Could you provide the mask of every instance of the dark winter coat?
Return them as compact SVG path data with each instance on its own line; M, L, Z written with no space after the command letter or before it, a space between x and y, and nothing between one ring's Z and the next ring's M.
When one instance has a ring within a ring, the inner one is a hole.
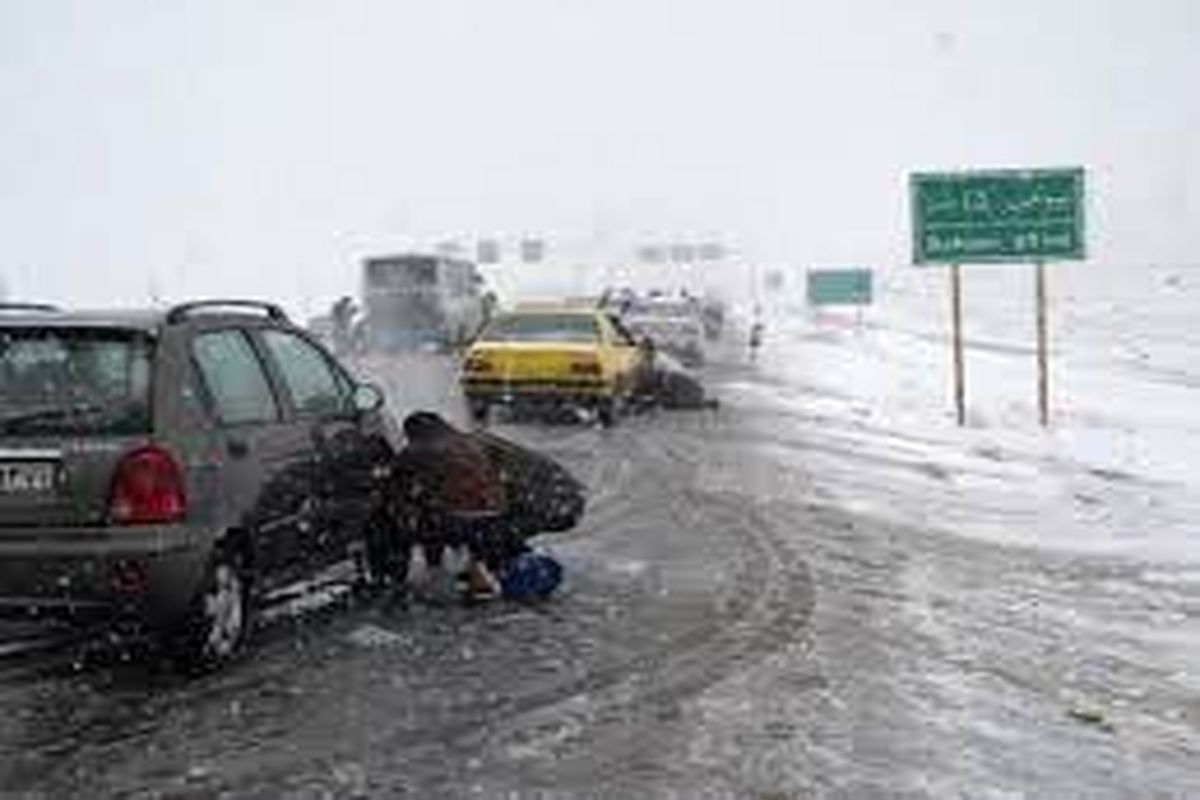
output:
M407 448L396 458L392 477L391 506L402 535L410 541L430 541L438 538L438 516L443 513L499 511L507 531L514 536L524 540L542 533L570 530L583 518L586 502L585 488L570 472L550 457L490 433L457 433L454 445L432 448ZM463 446L462 439L469 440L470 446ZM502 497L503 505L494 502Z

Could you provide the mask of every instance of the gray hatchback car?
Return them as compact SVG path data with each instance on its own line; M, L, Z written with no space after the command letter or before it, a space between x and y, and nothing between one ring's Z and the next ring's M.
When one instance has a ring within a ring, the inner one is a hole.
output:
M215 667L232 658L245 641L256 598L359 552L365 536L380 534L383 483L398 437L377 387L358 383L316 340L289 322L279 307L248 301L202 301L162 311L101 313L54 310L48 307L0 305L0 613L89 620L98 617L136 620L167 640L192 666Z

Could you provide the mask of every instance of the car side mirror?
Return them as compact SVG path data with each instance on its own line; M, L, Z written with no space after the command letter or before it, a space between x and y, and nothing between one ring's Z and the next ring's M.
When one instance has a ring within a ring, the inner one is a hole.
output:
M369 382L356 386L353 396L354 409L360 413L368 413L377 411L383 407L385 400L384 392L376 385Z

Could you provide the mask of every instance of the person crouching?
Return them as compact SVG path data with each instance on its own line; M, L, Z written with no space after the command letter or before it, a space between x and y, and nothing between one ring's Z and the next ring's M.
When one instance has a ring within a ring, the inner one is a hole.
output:
M436 572L443 570L444 551L447 547L467 549L469 557L464 579L468 599L486 599L499 595L499 585L494 573L511 551L511 545L504 521L507 499L503 483L481 443L470 434L457 429L434 412L418 411L408 416L402 424L408 445L396 456L393 472L393 495L401 513L408 513L408 520L399 527L408 532L408 540L401 545L409 551L399 556L407 563L414 545L421 544L427 569Z

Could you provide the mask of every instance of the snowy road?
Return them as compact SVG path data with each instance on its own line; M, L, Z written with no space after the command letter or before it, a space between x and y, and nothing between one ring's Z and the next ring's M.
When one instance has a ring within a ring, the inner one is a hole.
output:
M1200 676L1194 671L1200 575L1195 565L1144 562L1129 554L1085 554L956 535L952 519L913 523L922 490L953 478L954 460L924 460L893 430L869 430L854 413L814 414L841 401L827 390L727 363L710 369L721 411L636 417L610 432L583 426L501 426L501 432L559 456L591 486L594 499L584 526L553 541L573 577L564 597L541 607L498 605L473 610L416 602L409 609L385 611L341 600L266 622L246 660L223 674L188 683L147 665L115 665L100 657L78 668L60 655L0 662L0 788L15 797L339 797L536 796L1115 798L1200 796ZM992 518L1003 511L1004 493L963 493L960 500ZM452 402L440 388L418 404ZM398 393L407 376L383 375ZM850 511L856 490L870 501ZM890 495L903 513L886 513Z

